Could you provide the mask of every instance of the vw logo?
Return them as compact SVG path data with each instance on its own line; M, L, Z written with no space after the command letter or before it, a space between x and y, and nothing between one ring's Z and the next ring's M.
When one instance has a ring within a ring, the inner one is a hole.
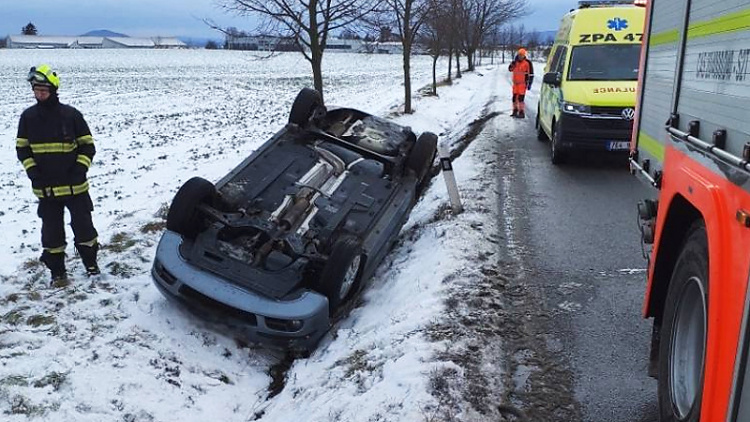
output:
M632 108L626 108L622 110L621 114L623 119L628 121L632 121L634 119L635 115L635 110Z

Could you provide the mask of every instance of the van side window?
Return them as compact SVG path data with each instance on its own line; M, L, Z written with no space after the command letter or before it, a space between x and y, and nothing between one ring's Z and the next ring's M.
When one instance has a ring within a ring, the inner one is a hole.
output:
M554 72L556 72L562 74L564 73L564 68L566 60L567 54L567 47L561 46L559 49L560 54L559 55L558 62L556 67L554 67Z
M566 52L566 47L562 46L558 46L554 54L548 70L550 72L556 72L561 73L564 65Z

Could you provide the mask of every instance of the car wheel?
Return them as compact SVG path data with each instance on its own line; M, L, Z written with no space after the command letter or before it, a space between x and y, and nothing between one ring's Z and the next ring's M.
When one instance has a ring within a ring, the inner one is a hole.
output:
M544 131L541 125L540 118L540 110L538 107L537 112L536 119L537 139L537 140L542 141L546 141L549 139L547 135Z
M705 353L706 349L708 298L708 250L705 226L701 223L692 228L679 256L669 286L663 317L659 353L658 391L661 422L697 422L700 418Z
M550 144L551 154L551 162L555 165L562 164L565 160L565 156L561 146L562 130L560 123L558 122L555 126Z
M413 171L417 177L417 187L418 195L423 189L427 182L426 177L432 165L436 154L438 138L434 133L428 132L424 132L418 138L407 159L406 168Z
M361 273L364 261L364 257L362 253L361 242L353 236L345 236L335 242L326 264L322 272L318 287L319 291L329 299L329 313L333 314L341 304L350 298L352 294L358 290L361 282Z
M167 218L167 229L175 232L191 239L195 237L203 228L196 208L201 204L205 203L209 203L215 198L217 193L215 187L211 182L199 177L193 177L183 184L178 191L172 201Z
M314 117L318 117L325 113L322 97L318 91L310 88L303 88L298 94L293 103L289 118L289 122L300 126L304 126Z

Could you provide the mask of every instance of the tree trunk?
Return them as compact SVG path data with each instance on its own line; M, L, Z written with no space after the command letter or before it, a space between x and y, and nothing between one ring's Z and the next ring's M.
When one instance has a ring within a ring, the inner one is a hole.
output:
M410 68L410 59L411 45L407 45L409 46L404 46L403 53L404 82L405 102L404 112L407 114L411 114L413 111L411 105L411 91Z
M448 53L448 59L449 57L448 66L447 84L452 84L452 66L453 53L452 48L449 48Z
M433 88L432 90L432 94L436 96L437 94L437 89L436 84L437 86L436 73L436 67L439 56L433 56L432 77L433 82L432 84Z
M466 57L467 59L467 70L469 71L473 71L474 69L474 64L476 52L476 50L472 49L468 49Z
M455 50L456 60L456 77L457 79L462 77L460 67L460 50L458 49Z
M322 69L322 52L312 53L312 59L311 63L313 75L314 85L315 90L319 92L322 98L324 98L323 88Z

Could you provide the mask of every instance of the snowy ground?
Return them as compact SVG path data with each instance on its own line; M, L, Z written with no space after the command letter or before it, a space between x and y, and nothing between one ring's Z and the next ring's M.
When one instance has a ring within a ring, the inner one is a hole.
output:
M492 169L486 168L494 148L490 139L473 143L453 164L467 211L456 216L450 212L442 175L437 176L402 231L399 242L370 281L356 308L326 336L310 358L295 360L287 371L279 354L237 341L228 332L205 324L166 301L151 283L149 269L164 222L164 209L182 182L195 175L216 181L285 123L290 105L298 89L309 84L308 64L291 53L263 61L235 52L168 52L56 51L52 65L61 71L61 99L81 109L92 128L98 151L90 175L102 250L100 262L107 274L101 280L86 280L69 244L68 269L75 274L73 286L59 290L47 287L47 272L38 265L40 224L35 213L35 200L13 149L18 114L33 101L23 77L29 66L48 61L48 52L1 51L0 61L0 149L3 154L0 222L4 235L0 241L0 412L3 420L86 421L335 421L397 421L484 420L483 412L465 396L465 367L451 358L463 345L442 334L451 292L467 289L481 274L476 262L493 260L503 223L495 222L497 203ZM439 97L417 97L414 115L394 117L417 132L431 130L455 151L464 147L473 124L510 108L505 66L485 65L439 91ZM398 56L327 55L326 103L353 107L391 117L403 101ZM413 60L414 87L423 87L430 81L430 59ZM271 398L268 390L282 382L283 390ZM503 385L496 385L491 397L501 398ZM501 367L483 369L502 372Z

